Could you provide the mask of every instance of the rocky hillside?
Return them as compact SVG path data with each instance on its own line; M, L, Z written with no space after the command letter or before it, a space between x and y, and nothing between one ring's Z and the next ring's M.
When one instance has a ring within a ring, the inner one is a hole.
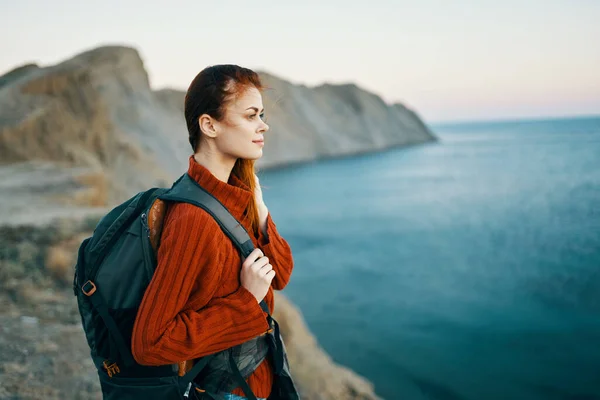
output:
M176 90L152 91L142 60L134 49L121 47L103 47L86 52L54 66L42 67L31 64L17 68L0 77L0 398L97 399L100 395L70 287L77 245L91 232L100 216L117 203L150 186L167 186L186 169L190 150L182 114L184 93ZM380 98L353 85L325 85L314 88L295 85L263 72L263 81L268 87L264 100L271 128L259 166L265 168L436 140L415 113L400 105L387 105ZM305 399L376 399L372 385L349 370L334 364L322 350L303 322L301 314L283 296L279 296L277 312L288 347L292 367Z
M48 186L47 176L54 176L53 192L69 191L68 196L58 196L70 206L107 206L130 197L132 192L156 185L168 185L187 168L187 158L191 152L182 112L184 92L175 90L152 91L141 57L135 49L122 47L102 47L78 55L57 65L43 68L35 65L22 66L0 77L0 174L14 176L18 184L26 179L27 186ZM353 85L325 85L313 88L293 84L262 72L263 81L270 88L265 92L264 101L271 129L267 137L263 158L257 164L264 168L319 159L380 150L391 147L436 140L415 113L401 105L387 105L380 98ZM0 193L0 223L9 223L28 219L21 202L16 202ZM2 170L1 166L9 166L10 170Z

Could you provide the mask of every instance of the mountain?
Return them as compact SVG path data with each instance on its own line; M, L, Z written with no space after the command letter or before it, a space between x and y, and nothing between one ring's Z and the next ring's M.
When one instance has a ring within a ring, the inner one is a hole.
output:
M106 206L125 200L135 192L156 185L169 186L187 167L187 160L191 152L183 115L184 92L170 89L153 91L142 60L135 49L124 47L102 47L85 52L54 66L44 67L29 64L15 69L0 77L0 174L9 176L12 183L2 182L0 188L6 195L0 195L0 223L7 219L14 222L30 219L22 200L27 191L20 186L17 198L9 191L22 182L36 194L47 194L48 176L52 175L51 206L44 200L47 216L62 212L54 200L68 204L69 208L80 206ZM259 168L272 168L289 164L374 151L435 140L433 135L414 112L399 104L387 105L377 96L354 85L324 85L313 88L292 84L267 73L260 73L266 87L264 102L271 130L267 134L263 157L256 163ZM35 204L41 199L36 198L31 201Z

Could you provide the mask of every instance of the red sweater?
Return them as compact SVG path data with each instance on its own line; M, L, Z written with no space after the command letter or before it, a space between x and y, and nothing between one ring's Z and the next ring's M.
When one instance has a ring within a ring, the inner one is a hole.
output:
M230 348L265 333L269 327L266 321L265 314L252 294L240 284L241 256L232 242L222 231L218 224L206 211L187 203L176 203L169 207L165 216L160 246L157 255L157 268L142 301L134 326L132 341L132 353L137 362L144 365L163 365L194 359ZM260 232L257 238L251 233L249 221L243 214L252 199L252 193L241 181L232 175L228 183L222 182L190 155L188 174L222 203L229 211L248 231L256 247L260 248L269 259L276 273L265 299L272 313L274 308L273 289L280 290L287 286L293 267L293 259L289 245L279 234L269 214L267 221L267 236ZM270 394L274 376L270 362L266 359L246 381L257 397L267 398ZM238 387L233 393L244 396L243 391Z

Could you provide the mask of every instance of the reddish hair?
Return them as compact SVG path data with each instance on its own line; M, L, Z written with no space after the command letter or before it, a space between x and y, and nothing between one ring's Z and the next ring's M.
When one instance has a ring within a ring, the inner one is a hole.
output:
M241 95L252 86L262 92L264 88L257 73L249 69L234 65L215 65L203 69L192 81L185 96L184 111L188 132L189 141L195 154L200 144L202 134L199 125L200 115L207 114L219 121L223 121L227 104ZM238 158L231 172L246 185L252 192L252 201L246 211L251 220L251 227L254 233L258 233L259 225L258 210L254 195L254 191L256 186L255 177L254 161L252 160Z

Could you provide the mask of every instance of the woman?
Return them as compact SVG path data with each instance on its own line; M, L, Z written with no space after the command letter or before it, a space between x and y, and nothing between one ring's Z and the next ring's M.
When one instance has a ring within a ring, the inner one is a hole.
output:
M270 129L263 119L262 86L258 75L253 71L233 65L219 65L203 69L192 82L185 97L185 117L194 154L189 157L188 175L220 201L247 230L256 248L246 259L242 259L234 244L225 235L215 220L204 210L186 203L173 203L167 211L157 256L157 268L139 309L132 336L132 353L137 362L144 365L166 365L199 358L234 347L271 331L267 316L259 304L263 299L271 313L274 307L273 289L280 290L287 285L294 266L289 245L279 234L264 202L259 182L254 172L254 161L263 156L264 134ZM272 358L266 357L245 381L258 399L270 397L275 377ZM244 391L238 386L225 395L227 399L244 399Z

